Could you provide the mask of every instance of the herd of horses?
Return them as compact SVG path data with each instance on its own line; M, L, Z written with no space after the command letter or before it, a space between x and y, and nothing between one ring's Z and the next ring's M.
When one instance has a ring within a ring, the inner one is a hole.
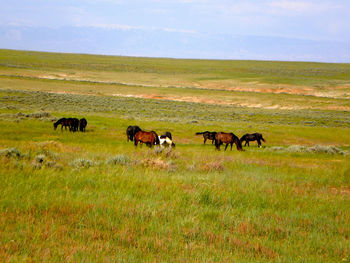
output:
M234 143L238 151L243 151L242 143L245 142L245 146L249 145L249 141L257 141L259 147L261 147L261 141L265 142L265 141L261 133L246 134L239 138L233 133L217 132L203 131L205 132L197 132L196 135L203 135L205 145L207 140L211 140L213 145L215 143L216 150L220 150L221 145L225 144L225 151L230 144L231 151ZM162 147L166 146L172 148L170 147L175 147L175 143L172 140L172 135L168 130L163 134L159 136L155 131L144 131L138 126L128 126L126 133L127 137L127 141L133 141L136 148L139 143L141 148L144 143L149 147L156 145L160 145ZM61 130L69 128L69 131L74 132L79 130L84 133L87 125L87 120L84 118L80 119L74 118L61 118L53 124L55 131L60 124L61 126Z
M203 132L197 132L196 135L203 135L204 141L203 143L205 144L207 140L211 140L213 145L215 141L215 145L218 150L220 150L220 145L221 145L225 143L226 144L225 149L225 151L230 143L231 149L234 142L236 145L237 150L241 151L243 150L242 145L243 142L245 142L245 146L249 146L249 142L252 141L257 141L259 149L261 146L261 141L265 142L265 140L262 135L261 133L246 134L239 138L234 134L232 133L218 132L214 132L207 131Z
M137 146L139 143L141 148L144 142L148 147L152 147L154 145L159 145L162 147L166 146L171 148L176 146L172 140L172 134L168 131L163 134L159 137L155 131L144 131L138 126L128 126L126 133L127 137L127 141L134 141L134 145Z
M221 145L226 144L225 151L230 144L231 150L234 143L238 151L243 151L242 143L245 142L244 146L249 145L249 141L257 141L259 149L261 146L261 141L265 142L265 141L261 133L246 134L239 138L233 133L217 132L212 132L207 131L203 132L197 132L196 135L203 135L204 141L204 145L208 139L212 141L212 144L215 143L216 149L219 150ZM171 133L167 131L159 137L155 131L144 131L138 126L128 126L126 133L127 137L127 141L134 141L134 145L136 146L140 143L140 148L144 142L148 147L152 147L154 145L167 146L171 147L176 145L172 141L172 137Z
M64 126L66 131L68 126L69 130L69 131L74 132L78 131L85 132L85 131L87 124L87 120L84 118L80 119L80 120L76 118L61 118L53 124L54 128L55 131L60 124L61 126L61 130L62 132Z

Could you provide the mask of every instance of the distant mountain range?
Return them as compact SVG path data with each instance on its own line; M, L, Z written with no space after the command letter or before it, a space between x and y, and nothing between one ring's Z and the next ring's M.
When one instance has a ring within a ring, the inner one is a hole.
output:
M267 36L233 36L225 34L206 34L202 33L169 31L156 29L139 29L129 28L109 29L97 27L64 27L54 28L40 27L0 26L0 48L57 52L81 53L138 56L153 57L191 58L212 59L234 59L302 61L337 62L350 62L350 43L323 41Z

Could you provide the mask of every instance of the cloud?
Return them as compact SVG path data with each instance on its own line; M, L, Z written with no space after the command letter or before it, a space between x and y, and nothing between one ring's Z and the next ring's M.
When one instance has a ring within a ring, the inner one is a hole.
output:
M8 30L5 34L4 36L5 40L12 41L21 41L22 39L22 35L20 30L16 30L14 29L12 30Z
M133 30L152 31L160 31L167 32L182 33L193 34L197 33L197 32L193 30L181 29L170 28L162 27L152 27L138 26L119 24L92 24L87 25L80 25L80 27L90 27L108 30L121 30L126 31Z
M270 10L274 13L282 13L282 14L291 12L291 14L300 13L316 13L324 12L331 9L337 9L341 6L331 3L324 2L324 3L317 2L317 3L309 1L293 1L285 0L283 1L273 1L268 3L267 6L273 8Z

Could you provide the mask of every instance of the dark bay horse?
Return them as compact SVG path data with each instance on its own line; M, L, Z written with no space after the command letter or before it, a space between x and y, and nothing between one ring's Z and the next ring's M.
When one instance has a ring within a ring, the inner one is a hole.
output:
M220 150L220 145L224 143L226 144L225 148L225 152L226 150L229 144L230 144L232 151L232 146L234 142L236 145L237 150L242 151L243 151L242 146L240 140L237 136L232 133L228 133L220 132L215 134L215 145L217 150Z
M137 148L137 146L139 142L141 146L139 147L142 147L142 144L145 143L148 147L152 147L154 145L159 145L160 143L159 138L156 132L153 131L149 132L143 131L139 131L135 134L134 139L134 144Z
M84 118L83 118L79 120L79 129L81 132L85 132L85 129L87 125L87 120Z
M140 127L138 126L128 126L127 131L126 129L127 141L131 140L129 141L134 141L134 137L137 132L142 131Z
M69 125L69 130L73 132L78 131L79 127L79 119L75 118L68 118L67 121Z
M215 140L215 135L218 133L214 132L204 131L206 132L197 132L196 135L198 135L203 134L204 142L203 141L204 145L208 139L212 141L212 145L213 144Z
M61 129L62 131L64 126L67 131L67 127L71 128L70 127L70 123L67 118L61 118L53 124L54 128L54 130L56 130L58 125L61 125Z
M258 144L259 149L261 146L261 139L264 143L265 141L261 133L254 133L252 134L247 134L243 135L240 139L240 141L242 144L244 140L245 141L245 145L243 146L246 146L248 144L249 147L249 141L254 141L256 140Z

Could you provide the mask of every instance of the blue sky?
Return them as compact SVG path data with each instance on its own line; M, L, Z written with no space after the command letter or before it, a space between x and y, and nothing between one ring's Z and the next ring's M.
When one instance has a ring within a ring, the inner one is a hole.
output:
M155 0L151 1L97 0L62 0L58 1L42 0L0 0L0 48L102 54L191 58L290 60L337 62L350 62L350 0L281 0L219 0L215 1L199 0Z

